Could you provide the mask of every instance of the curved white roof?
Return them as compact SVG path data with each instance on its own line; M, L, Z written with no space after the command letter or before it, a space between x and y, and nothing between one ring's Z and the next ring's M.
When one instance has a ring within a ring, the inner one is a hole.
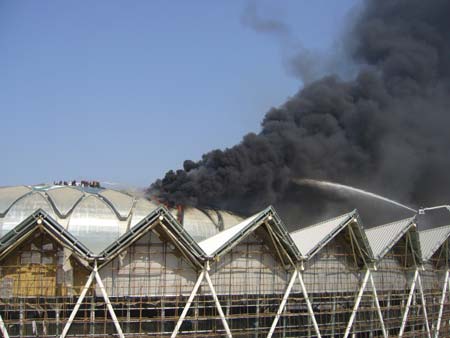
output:
M182 210L172 209L171 213L178 219L189 234L193 238L198 242L215 235L222 231L222 230L230 228L243 221L244 219L227 211L207 209L201 209L190 207L186 207Z
M66 217L67 215L81 199L84 195L83 191L70 187L64 186L62 187L58 187L51 189L47 189L46 193L50 198L51 201L59 213L62 217Z
M49 202L43 194L35 191L27 194L15 201L15 203L10 206L5 216L2 220L0 232L0 238L9 231L19 224L29 216L36 210L41 209L45 211L49 215L54 218L56 217L54 211Z
M109 189L93 188L85 188L77 186L57 185L43 185L39 186L21 186L0 188L0 238L37 210L42 209L59 224L66 229L94 253L98 253L131 228L136 225L158 207L156 203L121 192ZM216 210L202 210L194 208L185 208L182 213L182 225L186 230L197 242L217 234L220 231L231 227L241 222L242 218L228 212ZM172 210L175 218L179 217L177 210Z
M121 192L107 189L82 188L77 186L45 185L43 186L21 186L0 188L0 238L19 224L26 218L39 209L43 210L63 227L67 229L92 251L96 253L103 249L125 232L132 226L136 224L151 212L156 209L157 205L141 198L137 198Z
M99 192L100 197L101 196L114 207L115 211L123 218L127 218L131 211L132 205L133 207L134 198L126 194L114 190L106 189L108 190L103 190Z
M14 187L6 187L0 188L0 214L5 214L8 209L10 208L13 203L21 197L30 192L31 190L30 188L23 186L16 186Z
M154 210L158 207L158 205L154 203L144 199L138 199L135 204L133 209L132 214L130 225L130 227L133 227L137 224L145 217Z
M78 238L81 242L93 252L98 253L100 252L116 239L120 237L127 229L127 225L119 221L111 207L97 196L91 195L79 202L75 208L71 215L67 228L71 234Z

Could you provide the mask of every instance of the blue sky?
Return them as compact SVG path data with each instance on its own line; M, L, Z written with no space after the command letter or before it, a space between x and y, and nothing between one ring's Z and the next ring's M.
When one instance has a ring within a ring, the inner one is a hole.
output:
M33 184L63 179L94 179L138 186L147 186L170 169L180 168L185 159L197 160L204 153L215 148L227 148L239 142L244 134L251 131L258 132L261 120L270 107L279 105L301 88L302 82L287 71L284 65L282 48L273 36L259 33L242 24L242 16L249 3L245 1L135 1L98 0L94 1L0 0L0 137L3 153L0 169L0 185ZM326 54L332 52L353 10L362 0L293 0L289 1L257 1L257 7L262 17L277 19L290 26L296 40L306 48Z

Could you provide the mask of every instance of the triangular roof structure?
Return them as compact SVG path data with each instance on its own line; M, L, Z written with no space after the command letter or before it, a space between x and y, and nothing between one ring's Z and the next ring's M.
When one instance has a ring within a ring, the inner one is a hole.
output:
M106 264L134 243L144 235L151 229L157 229L168 236L173 245L177 247L186 259L196 267L202 268L205 254L196 242L182 226L164 206L159 206L145 217L141 221L126 232L100 253L99 256L103 259L102 266Z
M437 250L439 249L450 236L450 225L446 225L448 226L444 226L436 228L420 231L419 232L420 243L422 252L422 258L424 262L429 261Z
M289 255L289 259L295 262L300 259L300 255L285 226L272 206L271 206L254 215L246 219L240 223L221 232L198 243L200 247L208 257L218 257L222 256L231 250L235 246L263 224L267 224L270 228L276 238L274 239L283 249L286 254Z
M373 257L371 249L365 234L361 220L357 211L353 211L329 220L324 221L295 231L290 233L291 236L299 250L302 254L304 259L310 259L334 238L344 229L351 224L355 224L356 226L352 228L354 234L363 253L365 260L372 260Z
M416 257L420 262L422 258L419 239L416 231L415 216L375 227L366 230L366 235L374 255L375 260L379 260L383 258L405 234L410 230L412 230L412 241Z
M78 257L84 260L92 259L93 254L89 249L80 242L77 238L72 235L60 225L50 216L44 211L44 210L39 209L15 227L1 238L0 243L0 258L2 258L12 251L30 236L35 230L39 228L50 235L59 243L65 247L69 248L72 252L76 253Z

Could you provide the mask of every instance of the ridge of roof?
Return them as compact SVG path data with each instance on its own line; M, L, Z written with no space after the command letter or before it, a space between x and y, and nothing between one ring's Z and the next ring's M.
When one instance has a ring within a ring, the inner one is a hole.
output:
M351 211L337 216L332 218L323 220L319 222L303 227L289 233L291 234L305 230L322 225L322 224L334 221L347 215L348 215L352 214L356 212L356 209L355 209Z
M197 243L183 227L173 216L165 206L159 206L142 219L140 222L128 230L101 252L97 255L105 261L101 264L103 265L110 261L139 239L156 224L165 220L166 224L163 225L163 229L167 230L174 234L181 243L174 243L177 246L189 256L191 256L190 259L197 267L201 267L205 255L203 251Z
M299 260L301 256L285 225L279 217L275 209L271 206L247 218L238 224L223 231L200 242L199 245L208 257L223 256L249 234L258 228L266 218L270 221L269 225L276 235L278 239L278 245L282 246L292 262Z
M245 219L241 222L204 240L201 241L197 244L200 246L207 256L213 256L217 254L224 246L230 243L235 242L240 235L250 226L259 221L257 220L266 213L268 209L265 209Z

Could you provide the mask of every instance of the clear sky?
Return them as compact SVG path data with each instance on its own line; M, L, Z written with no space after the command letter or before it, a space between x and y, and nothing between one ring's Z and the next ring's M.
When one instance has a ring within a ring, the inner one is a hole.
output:
M181 167L185 159L198 160L205 151L233 146L249 131L258 132L260 122L270 107L279 105L301 88L302 82L290 74L283 65L282 48L273 36L259 33L242 24L242 16L249 3L245 1L159 1L140 0L126 1L106 0L102 1L0 0L0 141L3 149L0 170L0 185L31 184L73 179L94 179L145 187L169 170ZM362 0L292 0L288 1L257 1L257 6L262 16L279 20L290 26L296 38L306 48L326 53L332 51L349 17L349 12Z

